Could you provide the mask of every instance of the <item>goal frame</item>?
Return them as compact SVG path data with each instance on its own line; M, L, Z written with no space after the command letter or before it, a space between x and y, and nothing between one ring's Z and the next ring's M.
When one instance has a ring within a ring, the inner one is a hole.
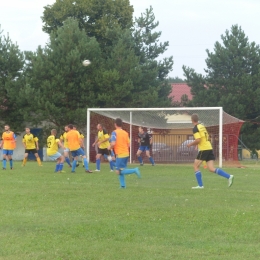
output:
M132 136L132 112L135 111L165 111L174 110L178 111L183 110L197 110L195 111L202 110L218 110L219 112L219 163L219 167L222 167L223 162L222 162L223 130L223 107L172 107L170 108L88 108L87 111L87 116L86 137L86 153L88 160L90 157L90 114L91 112L106 111L129 111L130 125L130 136ZM132 146L130 146L130 163L132 163Z

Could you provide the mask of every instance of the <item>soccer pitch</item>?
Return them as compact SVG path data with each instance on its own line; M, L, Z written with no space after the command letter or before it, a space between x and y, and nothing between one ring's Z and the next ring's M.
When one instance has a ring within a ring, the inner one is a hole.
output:
M85 259L110 260L135 259L133 260L170 259L260 259L260 229L259 220L260 216L259 201L260 166L252 165L244 169L232 168L224 168L236 177L232 188L227 188L227 180L202 169L205 190L192 190L191 186L197 186L192 166L160 165L153 166L146 164L141 169L142 178L138 179L136 175L126 176L127 189L119 189L119 183L116 174L110 172L108 164L101 164L101 173L86 174L81 164L76 170L76 174L72 174L66 164L64 169L67 173L53 174L55 163L44 163L44 167L39 167L36 162L28 162L26 166L22 168L19 162L15 162L13 171L8 169L0 173L1 196L0 259L14 260L19 259L46 259L54 260L59 259L78 260ZM90 169L95 169L95 165L90 164Z

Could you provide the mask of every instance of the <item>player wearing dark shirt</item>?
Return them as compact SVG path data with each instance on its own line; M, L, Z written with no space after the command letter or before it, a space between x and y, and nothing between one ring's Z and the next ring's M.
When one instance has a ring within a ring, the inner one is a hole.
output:
M155 165L154 161L150 154L150 146L152 143L152 137L146 132L145 132L143 127L139 127L138 140L140 146L137 152L137 156L141 166L143 165L143 161L141 155L141 153L145 151L147 156L149 159L153 167Z

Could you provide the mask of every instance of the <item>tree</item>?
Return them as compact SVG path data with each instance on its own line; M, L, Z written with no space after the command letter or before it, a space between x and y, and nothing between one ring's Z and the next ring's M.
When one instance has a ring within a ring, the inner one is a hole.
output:
M192 68L183 67L188 83L191 87L191 92L193 96L191 103L194 106L222 106L227 113L244 120L250 121L260 115L260 55L260 48L254 42L250 43L244 32L238 25L234 25L229 32L228 30L221 36L222 42L215 42L214 52L207 51L208 58L206 60L207 69L205 69L206 77L196 73ZM242 131L245 135L244 140L248 140L247 146L251 147L254 146L260 148L260 142L252 142L247 139L247 133L252 132L252 127L245 124Z
M139 58L139 62L142 71L141 75L142 79L141 80L142 90L144 95L151 94L157 96L156 102L150 103L149 107L154 106L161 107L165 106L167 107L171 105L171 101L168 97L171 90L171 86L167 79L169 73L172 69L173 63L173 57L165 58L161 61L161 60L158 61L160 55L163 55L169 45L168 41L163 43L159 42L161 32L153 31L159 26L159 21L155 22L155 16L153 12L153 8L151 7L145 11L147 12L141 14L141 17L135 19L135 25L133 35L135 42L135 53Z
M64 23L55 33L51 33L49 44L43 49L39 47L36 53L26 52L28 63L26 71L27 79L27 85L20 93L30 104L31 109L27 114L27 120L33 119L35 124L45 120L59 127L61 127L69 123L74 123L80 126L85 125L87 107L91 107L95 105L95 98L96 78L99 78L101 60L101 52L98 44L95 38L91 38L78 28L78 22L73 19L67 19ZM94 62L88 67L84 67L81 62L87 57Z
M111 45L114 37L114 32L119 29L129 29L132 25L132 20L133 8L130 4L128 0L65 0L61 1L58 0L52 5L45 6L42 19L44 24L42 29L49 34L56 31L59 28L63 26L63 22L68 18L73 18L78 21L79 28L85 31L88 37L95 37L101 46L101 51L107 51Z
M182 79L176 76L177 77L169 77L168 80L170 83L184 83L186 82Z
M20 132L24 125L23 114L22 108L27 105L24 100L18 98L17 94L22 87L23 87L25 83L23 75L24 60L24 56L17 45L18 44L13 44L9 36L3 35L3 31L0 30L0 112L1 122L4 124L9 124L14 132Z

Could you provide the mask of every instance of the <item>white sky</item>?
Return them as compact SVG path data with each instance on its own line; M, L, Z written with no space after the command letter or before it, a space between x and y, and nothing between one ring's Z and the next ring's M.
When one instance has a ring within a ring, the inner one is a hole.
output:
M138 17L147 8L151 5L153 7L156 19L160 22L159 29L162 33L161 41L169 41L170 45L165 55L167 57L172 55L174 58L174 66L170 76L183 78L182 64L193 68L200 73L204 73L206 54L205 50L208 49L212 51L215 42L220 40L220 35L224 34L225 30L230 29L232 25L237 24L244 30L250 41L254 41L260 45L260 38L259 29L260 21L259 16L260 4L260 0L157 0L130 0L130 3L134 6L135 12L134 16ZM41 17L43 13L43 7L49 4L53 4L56 0L1 0L0 7L0 25L5 34L8 32L12 41L17 43L22 51L27 50L35 51L39 44L44 46L48 39L48 35L42 32L42 24Z

